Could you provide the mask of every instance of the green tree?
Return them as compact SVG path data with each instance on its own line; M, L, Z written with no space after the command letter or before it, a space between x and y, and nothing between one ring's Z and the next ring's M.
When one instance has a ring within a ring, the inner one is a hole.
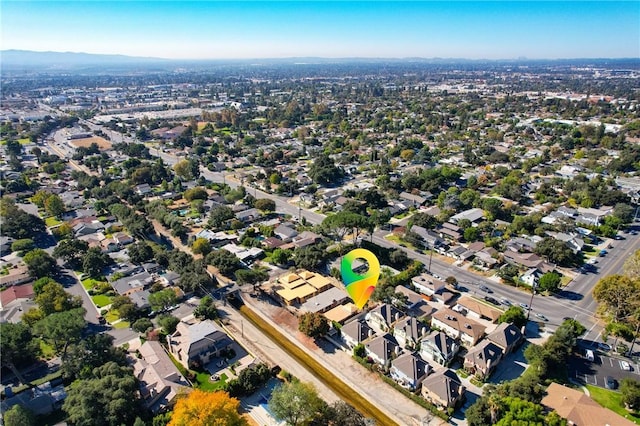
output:
M271 259L274 264L279 265L285 265L289 260L291 256L291 251L275 248L271 255Z
M327 154L323 154L314 160L309 170L309 177L316 183L323 185L325 185L338 182L343 176L343 172L341 168L336 167L333 160Z
M630 316L640 308L640 280L632 279L622 275L612 275L600 279L593 290L593 296L596 301L601 304L599 308L600 312L614 321L623 322Z
M218 312L213 299L210 295L206 295L201 299L199 304L194 311L194 316L201 320L213 320L218 318Z
M68 346L80 340L83 328L87 325L84 316L86 311L82 308L77 308L71 310L53 313L45 317L34 325L34 334L39 336L53 346L56 352L65 356Z
M296 267L304 269L315 270L319 268L321 264L325 261L326 257L326 253L324 249L320 246L316 245L312 245L300 248L294 249L294 262Z
M61 198L55 194L51 194L46 200L44 204L45 209L48 214L52 216L58 217L64 213L66 209L64 204Z
M268 272L258 269L240 269L235 272L236 281L240 284L256 284L269 278Z
M62 259L73 267L77 267L79 264L81 259L87 251L89 247L88 243L85 241L72 238L60 241L53 251L53 257Z
M66 311L81 307L82 305L82 300L80 296L74 296L64 290L63 286L56 282L49 282L44 285L38 295L36 296L35 301L43 315L46 316L53 313Z
M542 291L546 291L555 292L559 287L561 279L560 275L554 272L547 272L540 277L538 287Z
M53 275L57 268L56 261L45 251L41 249L35 249L25 254L23 260L28 268L30 275L36 278L40 278Z
M262 211L272 212L275 211L276 207L275 201L274 201L270 199L257 199L254 204L254 207Z
M499 317L498 322L501 323L506 322L514 325L519 328L525 326L527 321L526 316L524 311L521 307L517 306L511 306Z
M273 391L268 404L271 412L273 413L277 420L284 421L291 426L297 426L306 424L319 415L324 405L324 403L313 386L302 382L297 381L283 384L276 387Z
M83 258L82 262L83 272L92 277L96 278L101 276L104 268L114 261L106 254L102 253L100 249L96 247L93 247L88 249Z
M464 237L465 241L470 242L472 242L477 241L480 236L480 231L478 228L474 227L468 227L468 228L464 230Z
M133 263L137 264L141 264L150 261L154 256L153 248L145 241L140 241L133 244L129 245L127 251L130 259Z
M183 180L187 181L198 178L199 174L199 165L197 160L185 159L180 161L174 165L174 170L177 176Z
M563 241L557 240L551 237L546 237L536 245L535 253L546 258L551 262L555 263L561 266L567 266L576 265L581 261L579 257L573 253L573 252Z
M14 252L18 251L19 252L26 252L33 249L34 247L34 243L32 239L28 238L24 239L20 239L15 241L11 244L11 251Z
M14 201L6 197L0 198L0 217L2 220L2 225L0 229L1 234L17 239L32 238L36 237L39 233L44 232L46 228L44 221L38 217L28 213L17 207Z
M330 327L328 322L326 318L322 314L313 312L306 312L300 316L299 321L299 330L307 335L307 336L315 338L320 337L324 335L329 332Z
M215 251L208 254L206 258L207 263L212 265L216 267L221 274L229 277L233 276L235 271L240 268L240 261L236 255L224 249L220 249Z
M13 373L22 383L26 383L18 368L19 366L28 364L37 358L40 352L40 347L37 341L33 339L32 333L26 325L20 322L14 323L0 323L0 334L1 338L0 353L0 364L9 368Z
M119 365L123 366L127 365L126 357L126 353L122 348L113 346L114 339L110 334L103 333L86 337L74 344L69 345L66 354L62 360L61 370L64 377L70 381L78 379L87 379L91 377L93 369L99 367L108 362L115 362Z
M210 241L206 238L198 238L193 242L192 246L192 250L194 254L201 254L205 256L210 253L212 249Z
M158 317L158 324L163 330L167 335L174 333L180 320L176 316L165 314Z
M640 409L640 382L634 379L626 378L621 381L620 390L625 407L632 410L636 412Z
M235 215L233 211L230 207L222 205L223 206L218 206L212 209L210 215L209 224L214 228L221 228L224 223L229 220L234 219Z
M208 196L206 189L202 187L194 187L196 188L187 189L184 193L184 197L187 201L200 200L205 200L209 197Z
M68 421L77 426L119 426L123 424L132 424L137 415L141 410L138 397L138 383L130 368L121 366L114 362L109 362L94 369L90 378L74 382L68 392L68 396L63 405L63 410L68 414Z
M163 290L155 292L150 294L148 300L151 307L154 311L159 312L168 308L176 304L177 300L177 296L174 290L169 288Z
M23 408L20 404L16 404L4 413L3 417L5 425L10 426L36 426L36 419L34 415L29 409Z
M131 326L132 329L140 333L144 333L151 329L153 329L153 324L150 319L146 318L140 318L135 321Z

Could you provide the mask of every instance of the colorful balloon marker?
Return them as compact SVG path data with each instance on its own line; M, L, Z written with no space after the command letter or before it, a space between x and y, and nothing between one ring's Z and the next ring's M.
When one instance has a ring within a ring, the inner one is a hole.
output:
M361 310L369 299L377 284L380 272L380 265L376 256L369 250L359 248L351 251L344 256L341 263L341 275L347 291L356 306ZM369 267L367 272L363 275L358 274L353 271L352 266L353 261L358 258L366 260Z

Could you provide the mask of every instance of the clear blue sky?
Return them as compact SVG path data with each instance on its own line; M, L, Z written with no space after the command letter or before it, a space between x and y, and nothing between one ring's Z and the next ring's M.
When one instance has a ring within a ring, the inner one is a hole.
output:
M423 57L508 59L517 58L640 57L640 1L593 1L589 2L511 1L386 2L382 1L342 2L277 2L265 1L253 2L103 1L37 2L0 0L1 48L120 54L169 58L274 58L298 56L343 57Z

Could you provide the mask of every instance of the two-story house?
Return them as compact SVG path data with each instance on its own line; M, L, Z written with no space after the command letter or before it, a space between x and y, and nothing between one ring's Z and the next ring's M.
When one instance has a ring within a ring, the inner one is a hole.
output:
M382 332L389 332L395 323L403 317L405 317L403 313L392 305L384 303L373 309L365 315L365 319L370 326L376 330Z
M178 323L176 331L166 338L171 353L176 357L179 362L187 368L191 368L195 365L203 366L207 364L215 357L219 357L224 350L230 349L232 345L232 341L225 332L219 329L217 325L210 321L204 321L191 324L183 322Z
M432 317L431 324L432 328L440 329L454 339L459 339L464 344L468 346L474 346L484 335L486 327L475 321L463 315L448 308L444 308L437 312Z
M370 327L364 319L358 318L343 325L343 326L340 330L342 339L347 346L352 349L359 344L375 335L375 331Z
M464 367L467 371L478 376L486 379L492 374L495 368L502 359L502 349L492 342L488 340L484 340L477 345L469 350L465 356Z
M390 366L391 360L398 356L401 352L401 348L398 344L396 339L391 334L387 333L385 334L374 338L365 344L365 354L369 357L376 363L386 368Z
M486 339L492 342L501 348L505 354L511 353L524 341L524 337L518 328L512 324L506 323L501 323L495 330L487 335Z
M414 317L409 316L398 321L393 328L393 334L396 338L399 344L403 347L411 349L416 349L419 343L426 335L428 331L427 326L421 323Z
M425 379L422 384L422 388L421 392L423 397L428 401L437 406L439 409L444 410L450 407L456 407L463 397L466 390L456 373L449 368L433 374Z
M414 392L421 384L431 371L430 365L414 353L406 353L391 361L390 375L400 385Z
M442 331L434 331L422 340L420 350L420 356L427 361L436 363L443 366L447 366L454 358L460 348L460 347L455 340Z

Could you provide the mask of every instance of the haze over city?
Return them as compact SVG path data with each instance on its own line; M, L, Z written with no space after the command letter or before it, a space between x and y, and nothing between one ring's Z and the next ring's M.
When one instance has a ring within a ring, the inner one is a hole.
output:
M484 59L640 57L640 9L637 1L623 2L382 2L108 2L38 2L2 1L2 48L44 51L65 51L180 59L213 59L314 57L383 57L387 58L424 57Z

